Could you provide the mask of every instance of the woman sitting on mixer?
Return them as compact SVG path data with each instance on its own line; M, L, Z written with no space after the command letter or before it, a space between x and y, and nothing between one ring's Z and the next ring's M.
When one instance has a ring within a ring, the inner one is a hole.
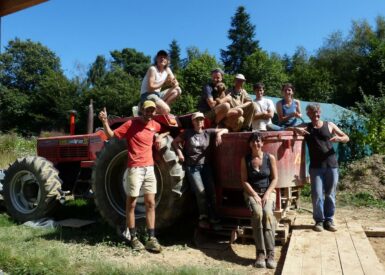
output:
M277 170L276 160L273 155L263 152L263 138L260 132L253 132L249 138L248 143L252 151L241 160L241 183L244 189L245 198L247 205L252 212L252 220L251 220L256 247L256 261L255 266L261 268L270 268L274 269L276 265L274 258L275 230L276 226L276 221L273 212L275 207L276 195L275 189L278 177Z

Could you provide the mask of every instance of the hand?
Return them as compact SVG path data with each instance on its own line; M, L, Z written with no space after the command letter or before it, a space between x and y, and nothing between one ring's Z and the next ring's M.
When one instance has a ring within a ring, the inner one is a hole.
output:
M157 137L155 140L154 145L155 145L155 149L159 151L160 149L160 147L162 143L162 138Z
M216 138L216 146L218 146L222 143L222 139L220 134L219 136L217 133Z
M183 154L180 150L178 154L179 162L183 163L185 160L185 159Z
M302 117L302 114L298 112L295 112L295 117L300 118Z
M340 142L341 140L342 139L338 136L336 135L329 139L330 142Z
M263 195L261 202L262 202L262 206L263 208L266 204L269 198L269 193L267 192L265 192L264 197Z
M304 135L311 134L309 132L304 129L300 128L294 128L296 133L299 134Z
M106 108L105 106L101 112L100 110L99 116L98 116L102 123L107 123L108 119L107 117L108 117L106 109Z
M262 201L259 195L257 194L256 193L253 197L256 202L260 205L262 206Z

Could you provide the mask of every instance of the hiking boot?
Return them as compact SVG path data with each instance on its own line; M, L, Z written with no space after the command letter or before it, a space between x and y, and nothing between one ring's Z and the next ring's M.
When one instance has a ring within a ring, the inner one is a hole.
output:
M201 217L199 220L198 224L199 228L205 229L209 229L210 228L210 224L207 218L208 217Z
M158 241L155 237L150 237L147 241L145 245L146 250L151 251L149 252L160 253L162 250L162 248Z
M260 268L264 268L266 267L266 263L265 261L266 259L264 251L261 251L257 252L257 258L255 263L255 267Z
M130 240L130 245L133 250L136 251L140 251L145 249L144 245L143 245L137 237L133 237L131 241Z
M313 230L317 232L322 232L324 228L323 227L323 222L317 222L314 227Z
M324 229L332 232L336 232L337 230L336 226L334 225L333 221L327 221L325 222L324 223Z
M267 251L267 256L266 267L270 269L275 269L277 264L276 263L274 259L274 250L270 250L272 251Z

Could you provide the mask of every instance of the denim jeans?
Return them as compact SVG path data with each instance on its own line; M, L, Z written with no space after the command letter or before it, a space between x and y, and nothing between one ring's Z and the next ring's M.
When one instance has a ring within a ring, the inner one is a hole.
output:
M309 170L311 183L311 187L313 210L313 217L315 222L319 222L332 221L335 213L335 205L336 189L338 181L338 168L310 168Z
M255 242L257 252L263 252L274 251L275 242L275 238L276 220L273 212L275 208L276 198L276 192L271 192L269 197L264 207L257 203L255 199L247 194L244 194L246 202L249 208L252 212L251 220L251 224L253 229L253 235Z
M187 166L186 169L188 179L191 185L196 197L198 207L199 215L204 215L214 219L217 218L215 201L215 191L213 178L211 168L207 163L203 165Z

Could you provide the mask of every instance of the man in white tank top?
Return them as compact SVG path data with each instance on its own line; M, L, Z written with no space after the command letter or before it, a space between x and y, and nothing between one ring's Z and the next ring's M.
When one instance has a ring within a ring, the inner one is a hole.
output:
M169 67L168 53L164 50L160 50L157 54L155 58L155 65L151 66L148 70L142 82L141 89L141 101L142 103L147 100L151 100L155 102L156 106L156 112L159 114L166 114L170 113L170 109L169 105L181 94L181 89L177 80ZM171 86L168 89L161 91L161 88L166 85Z

